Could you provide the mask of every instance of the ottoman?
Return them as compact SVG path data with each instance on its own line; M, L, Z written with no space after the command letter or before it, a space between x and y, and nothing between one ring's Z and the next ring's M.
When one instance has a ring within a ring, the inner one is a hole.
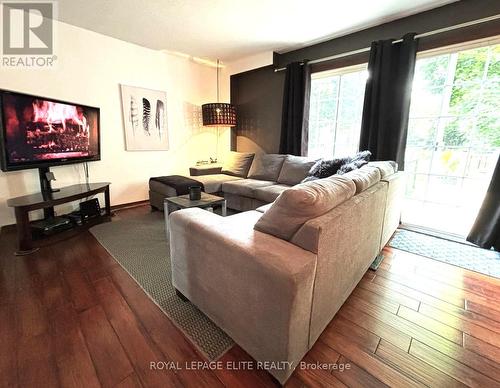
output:
M149 197L150 205L152 210L159 210L163 211L163 204L165 198L188 194L190 186L201 186L204 192L204 187L203 183L185 176L175 175L169 175L171 176L155 177L149 179Z

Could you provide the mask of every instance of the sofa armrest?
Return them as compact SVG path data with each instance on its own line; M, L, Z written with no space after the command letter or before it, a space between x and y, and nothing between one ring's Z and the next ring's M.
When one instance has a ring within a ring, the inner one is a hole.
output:
M293 363L290 370L269 370L280 380L286 379L309 348L309 331L313 286L316 269L316 255L279 238L254 230L253 226L262 213L251 211L224 218L199 209L189 209L172 213L170 220L170 245L173 285L258 361L288 361Z
M381 181L387 182L391 182L397 180L401 180L402 178L402 184L405 184L405 176L406 178L404 171L399 171L387 176L386 176L383 178L381 178Z
M387 184L387 193L384 218L383 223L383 227L380 245L380 251L386 245L400 224L406 183L406 177L403 171L401 171L384 178L381 180Z
M190 167L189 172L190 170L190 176L198 176L205 175L220 174L222 170L222 166L218 165L202 165L200 166Z

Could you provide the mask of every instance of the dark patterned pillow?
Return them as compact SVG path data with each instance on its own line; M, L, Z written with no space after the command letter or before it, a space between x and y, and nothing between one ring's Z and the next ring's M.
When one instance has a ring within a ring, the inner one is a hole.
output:
M337 174L342 175L350 171L352 171L358 169L369 162L362 160L355 160L357 161L352 161L341 166L338 171Z
M337 158L330 160L325 160L321 159L313 165L308 174L308 176L313 176L319 179L328 177L335 174L342 165L348 162L349 158Z
M308 175L302 182L325 178L337 174L343 174L358 168L365 164L367 164L370 159L371 153L370 151L360 151L355 156L351 157L336 158L331 160L324 160L322 159L315 163L309 171Z
M341 166L338 170L337 174L342 175L350 171L358 169L369 162L371 156L371 152L369 151L360 151L346 163Z
M351 157L351 161L364 161L369 162L370 160L371 155L372 155L370 151L366 150L365 151L361 151L356 154L352 159Z

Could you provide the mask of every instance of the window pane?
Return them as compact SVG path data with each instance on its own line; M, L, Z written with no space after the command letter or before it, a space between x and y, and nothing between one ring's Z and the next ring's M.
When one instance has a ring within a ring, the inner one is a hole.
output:
M426 196L427 185L428 179L427 175L421 174L407 174L406 197L413 200L425 200Z
M487 77L492 80L500 81L500 45L497 45L490 48L490 61L487 74Z
M482 80L485 70L486 63L488 56L489 47L483 47L459 52L455 72L454 84L460 83L460 84L472 82L478 82Z
M458 83L453 85L450 99L448 112L452 114L459 115L464 115L471 114L478 104L481 98L481 82L473 82L471 83L464 83L462 84Z
M311 83L311 93L310 106L308 156L318 158L331 158L355 153L358 149L366 78L366 70L363 70L313 79Z
M436 141L438 119L413 118L409 120L409 126L407 141L407 146L431 146L435 145Z
M464 175L469 150L467 148L445 147L438 147L435 151L432 160L430 175L435 175L445 177L447 176L460 177Z
M408 147L405 156L405 173L413 173L428 174L432 160L433 151L434 147L428 147L424 148L416 147Z
M447 147L454 148L464 146L468 146L471 140L472 136L472 123L470 119L467 119L455 117L451 118L444 117L439 119L439 124L442 129L441 144Z
M335 143L334 156L352 155L358 151L364 96L366 77L365 71L359 72L349 73L341 76L341 82L338 117L336 136Z
M445 87L442 86L426 89L414 84L412 91L410 111L410 117L421 118L438 116L441 113L443 97Z
M485 83L481 92L482 92L479 108L481 112L490 113L494 113L498 114L499 112L497 111L499 103L500 97L500 80L492 80Z
M418 88L424 90L429 90L438 88L443 86L446 82L449 58L449 54L448 55L440 56L422 59L417 61L416 66L413 89Z
M496 114L488 115L482 115L478 116L476 125L477 133L478 143L485 147L492 148L500 147L500 115L498 111Z
M310 112L308 154L312 157L319 158L323 157L328 158L333 154L336 114L338 102L337 99L340 79L338 77L333 77L314 79L311 82Z

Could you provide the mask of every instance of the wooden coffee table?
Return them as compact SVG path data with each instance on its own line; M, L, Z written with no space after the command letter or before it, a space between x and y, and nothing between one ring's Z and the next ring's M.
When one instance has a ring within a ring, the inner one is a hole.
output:
M169 215L174 211L183 209L192 208L211 209L215 208L220 207L221 209L222 216L226 216L227 212L226 200L222 197L220 197L202 192L200 200L190 200L188 194L174 197L165 198L164 203L164 209L166 229L168 234L169 226Z

